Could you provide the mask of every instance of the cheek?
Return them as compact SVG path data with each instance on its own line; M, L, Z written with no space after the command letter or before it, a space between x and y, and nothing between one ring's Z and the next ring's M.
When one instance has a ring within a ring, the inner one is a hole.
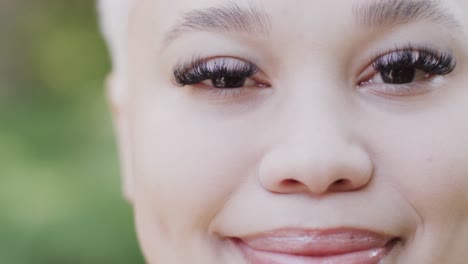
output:
M435 257L435 255L446 256L452 256L466 251L461 245L466 245L468 232L468 164L468 156L465 152L468 147L467 133L468 127L450 127L438 125L434 123L426 123L422 122L410 129L402 129L397 133L400 140L389 140L381 146L383 153L387 153L385 158L381 158L382 168L382 173L378 176L382 178L383 188L393 187L396 194L402 196L419 216L419 225L413 237L416 242L409 245L413 256L420 258L424 255ZM452 263L454 262L441 260L436 263Z
M184 104L184 100L177 99L171 100L170 96L166 96L164 101L155 99L152 103L140 103L134 112L133 135L133 145L134 167L136 171L136 194L145 205L141 210L153 211L154 216L170 223L170 227L181 225L191 228L206 229L211 221L242 182L254 169L256 155L248 131L240 128L253 127L244 120L226 120L215 118L211 115L200 114Z
M459 147L449 143L445 145L432 142L421 143L414 140L411 145L400 148L405 150L389 164L390 167L385 174L394 181L400 189L422 215L438 215L442 217L449 211L459 208L468 208L468 199L466 195L468 180L468 157L464 156ZM468 147L468 142L458 142ZM392 152L390 147L388 152Z
M380 133L385 136L376 140L378 148L377 163L381 173L380 177L392 186L407 199L421 217L423 222L443 223L450 215L456 221L466 217L464 212L468 210L468 156L466 152L468 148L468 120L455 112L442 111L436 114L428 114L414 118L388 118Z

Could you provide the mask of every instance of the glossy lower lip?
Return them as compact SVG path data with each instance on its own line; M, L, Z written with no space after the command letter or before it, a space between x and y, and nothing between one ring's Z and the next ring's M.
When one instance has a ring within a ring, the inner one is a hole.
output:
M291 229L282 229L244 238L235 238L233 240L250 264L321 264L325 263L330 264L377 264L382 262L385 257L389 254L393 247L399 240L398 238L379 234L369 231L353 229L315 230Z

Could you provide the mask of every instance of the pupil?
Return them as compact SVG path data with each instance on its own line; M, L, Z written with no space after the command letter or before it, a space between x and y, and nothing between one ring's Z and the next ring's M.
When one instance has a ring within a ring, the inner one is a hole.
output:
M384 71L381 72L381 77L384 82L384 83L391 84L405 84L413 82L416 74L416 70L413 68L408 67L404 67L402 68L397 68L391 69Z
M225 77L220 77L213 79L212 80L213 86L217 88L238 88L244 86L245 82L246 82L246 78L234 77L227 77L223 76Z

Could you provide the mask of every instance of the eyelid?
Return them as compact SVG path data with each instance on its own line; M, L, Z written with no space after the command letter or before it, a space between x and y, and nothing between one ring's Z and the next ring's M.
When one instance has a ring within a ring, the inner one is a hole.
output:
M251 76L257 73L259 69L256 63L239 58L230 56L217 56L208 58L198 57L193 57L192 60L187 63L178 63L173 69L173 74L175 78L175 82L182 86L195 84L207 79L216 71L224 70L227 74L235 72L242 72L245 77ZM200 78L202 77L207 77L204 79Z
M412 96L421 95L438 88L442 85L442 76L437 76L432 79L416 82L409 84L394 85L382 83L383 84L375 84L373 88L372 85L365 85L361 87L361 90L366 91L370 93L385 97L407 97ZM376 90L375 86L379 87Z
M175 69L181 69L188 70L205 65L210 62L217 61L236 61L254 66L258 69L257 64L255 60L248 60L232 56L223 56L219 55L217 56L209 57L195 56L187 62L183 63L184 62L179 61L174 68Z
M385 70L389 68L393 68L394 64L398 63L417 68L429 73L440 75L444 75L449 73L452 71L456 64L451 51L442 51L435 49L425 48L417 49L410 47L409 48L396 50L380 56L372 60L372 65L375 70Z

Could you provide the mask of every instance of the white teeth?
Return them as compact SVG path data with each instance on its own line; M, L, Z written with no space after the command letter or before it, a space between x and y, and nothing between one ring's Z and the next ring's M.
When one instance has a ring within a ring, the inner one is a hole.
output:
M377 257L380 251L379 250L381 249L377 249L373 250L370 254L371 257Z

